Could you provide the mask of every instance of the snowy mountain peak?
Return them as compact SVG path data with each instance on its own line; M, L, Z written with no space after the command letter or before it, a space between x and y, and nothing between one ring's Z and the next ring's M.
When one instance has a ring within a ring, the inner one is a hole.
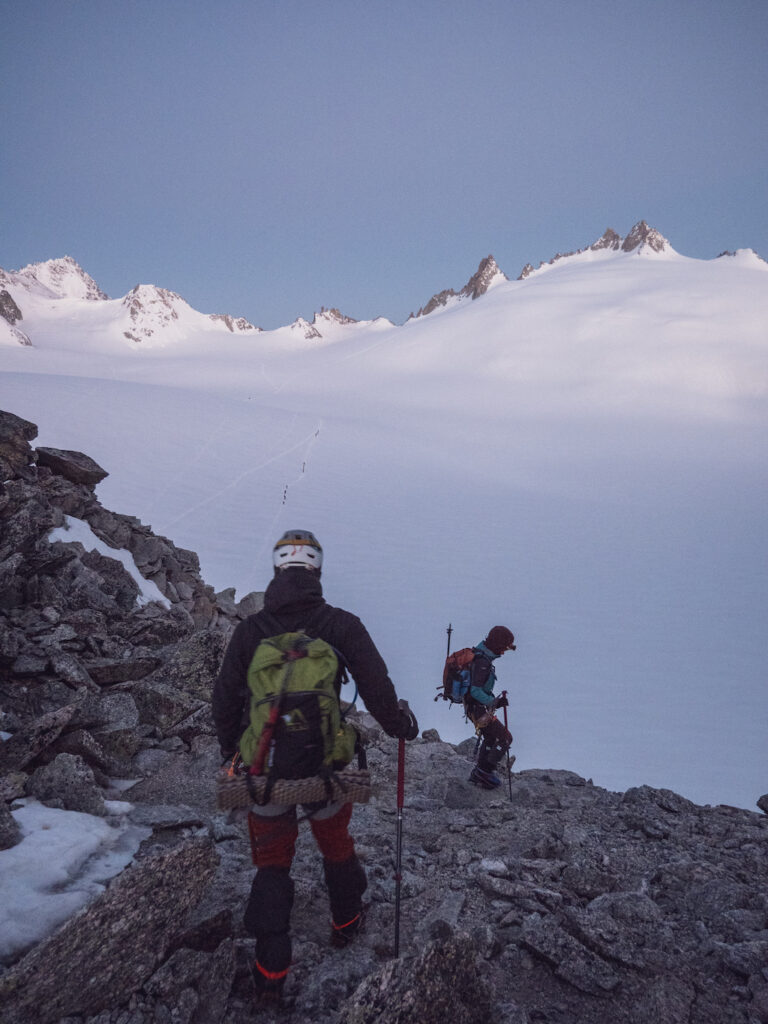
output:
M507 281L507 277L499 268L493 256L489 255L481 261L476 272L458 293L453 289L447 289L433 295L426 305L419 309L416 318L428 315L441 307L446 307L467 298L474 300L485 294L490 288Z
M590 251L613 250L615 251L621 249L622 240L621 236L611 228L609 227L600 238L590 246Z
M656 229L649 227L646 221L642 220L634 225L630 232L624 240L621 249L625 252L631 252L637 250L642 251L646 246L655 252L660 253L670 248L667 240Z
M751 248L742 248L735 251L725 250L718 255L717 259L730 259L742 265L762 270L768 271L768 262L755 251Z
M152 338L158 330L163 330L179 319L179 311L191 309L177 293L151 285L140 285L135 286L122 300L122 304L128 315L131 325L130 329L123 332L125 337L132 341L139 342Z
M49 291L53 297L93 300L104 300L109 298L71 256L64 257L28 265L16 273L20 284L27 286L34 283L41 285Z
M290 325L290 331L300 331L305 339L309 340L322 338L322 335L315 325L310 323L304 317L300 317Z
M320 312L315 314L313 318L313 324L318 328L321 324L350 325L357 323L358 321L342 313L336 308L327 309L322 306Z
M474 300L484 294L492 287L499 283L506 282L508 279L498 266L493 256L489 255L480 262L478 269L461 291L461 295L467 296Z
M518 278L519 282L537 271L548 266L552 266L561 261L585 254L607 252L641 253L649 250L655 253L674 253L667 239L643 220L635 224L627 236L623 238L609 226L599 239L588 247L565 253L558 253L548 261L540 263L538 269L529 263L525 265Z
M342 327L358 325L359 321L342 313L336 308L327 309L322 306L320 312L316 312L311 323L301 316L290 325L289 329L294 332L299 331L306 340L320 339L326 337L326 332Z
M241 317L233 317L228 314L210 314L209 319L216 323L220 322L224 324L231 333L246 333L250 331L262 332L262 328L254 325L245 318Z

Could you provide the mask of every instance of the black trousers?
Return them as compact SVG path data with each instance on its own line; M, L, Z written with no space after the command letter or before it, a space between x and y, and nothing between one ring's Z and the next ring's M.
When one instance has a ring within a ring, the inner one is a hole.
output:
M468 700L466 706L467 717L472 721L481 740L477 758L477 767L484 771L492 772L506 754L513 739L512 735L488 708L478 702Z

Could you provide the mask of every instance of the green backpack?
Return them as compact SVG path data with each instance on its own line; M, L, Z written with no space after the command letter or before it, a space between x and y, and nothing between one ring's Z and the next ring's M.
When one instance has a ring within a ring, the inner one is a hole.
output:
M357 737L354 727L344 720L337 691L346 677L343 659L327 641L310 637L305 632L289 632L270 637L259 642L248 669L247 682L250 692L250 722L240 740L240 754L254 775L266 774L272 779L298 779L325 773L346 766L354 756Z

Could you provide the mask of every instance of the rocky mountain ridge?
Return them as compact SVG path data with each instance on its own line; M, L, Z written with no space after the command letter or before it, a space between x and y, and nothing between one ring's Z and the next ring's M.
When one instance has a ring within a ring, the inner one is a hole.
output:
M540 263L538 268L534 268L530 263L525 266L517 280L524 280L543 267L552 265L587 252L613 251L627 253L649 251L657 254L673 251L667 239L657 230L648 226L646 221L642 220L633 226L628 235L624 239L609 227L598 240L587 247L566 253L558 253L548 261Z
M5 412L0 421L0 726L11 737L0 745L0 850L19 842L14 808L22 798L101 816L116 793L131 803L130 820L152 831L135 859L95 900L49 936L0 967L0 999L7 1024L148 1024L155 1021L201 1024L272 1019L252 1005L248 967L251 945L239 921L252 876L245 821L215 809L218 750L210 717L210 690L224 646L235 623L261 605L258 593L235 605L233 592L213 593L200 578L197 559L131 517L103 509L93 491L106 472L83 453L32 447L36 427ZM396 746L367 714L356 714L375 784L371 801L355 808L352 830L368 874L368 927L355 945L339 952L328 948L328 911L319 858L305 827L296 848L295 964L289 980L284 1024L403 1024L410 1022L601 1024L609 1020L640 1024L755 1024L768 1019L768 794L759 800L760 813L729 807L700 807L672 792L643 786L613 794L568 771L515 771L495 793L478 790L467 781L475 740L452 746L428 728L407 748L400 959L393 959ZM139 604L137 583L117 559L49 537L69 517L81 519L112 548L130 552L142 576L157 586L168 604Z
M507 276L500 270L493 256L489 255L480 262L477 270L459 292L450 289L444 290L432 296L428 303L415 314L415 318L426 316L438 309L449 305L453 305L466 299L474 301L486 293L493 286L508 280Z

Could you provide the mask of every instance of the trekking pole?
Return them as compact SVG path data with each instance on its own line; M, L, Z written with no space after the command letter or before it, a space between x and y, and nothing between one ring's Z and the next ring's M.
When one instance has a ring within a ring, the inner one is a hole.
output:
M446 630L448 638L447 643L447 656L451 655L450 654L451 640L451 635L453 631L451 622Z
M509 743L506 750L506 754L508 774L508 782L510 801L512 801L512 794L511 771L509 748ZM509 735L507 712L507 705L503 706L504 718L504 725L507 735ZM506 699L507 695L507 691L502 691L502 696Z
M402 831L404 791L405 739L399 739L398 756L397 803L397 832L396 855L395 892L395 929L394 952L395 959L399 957L400 907L402 871Z

